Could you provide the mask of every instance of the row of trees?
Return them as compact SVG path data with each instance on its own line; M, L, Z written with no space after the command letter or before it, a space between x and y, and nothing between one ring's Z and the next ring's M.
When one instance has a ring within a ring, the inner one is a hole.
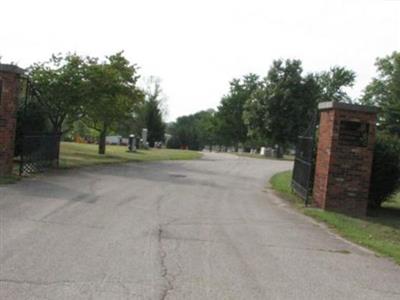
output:
M353 85L355 77L354 72L341 67L333 67L328 71L317 74L303 74L302 64L300 60L275 60L264 79L255 74L248 74L239 79L233 79L230 83L229 93L223 97L217 111L211 110L205 111L189 116L178 118L176 122L170 125L170 133L175 137L171 142L170 147L178 147L183 144L192 149L200 149L206 145L217 145L237 148L241 146L245 148L255 148L268 145L278 145L278 154L282 154L284 149L294 144L298 135L304 131L316 115L317 103L330 100L350 102L350 98L344 89Z
M43 132L43 127L47 126L50 131L56 134L64 135L74 131L82 132L92 130L98 133L99 149L99 154L105 154L106 148L106 136L111 133L117 133L127 135L131 133L139 134L143 127L147 127L149 131L149 142L161 141L164 137L165 126L162 118L163 114L161 110L162 93L159 81L153 78L145 89L138 86L139 75L137 66L130 63L120 51L102 61L97 58L80 56L75 54L61 55L53 55L49 61L32 65L28 71L30 80L34 88L35 96L29 102L25 103L19 115L20 132L27 133L37 131Z
M298 135L303 133L309 127L312 120L318 119L317 108L318 102L331 101L376 105L382 108L380 115L379 129L400 136L400 53L396 52L389 56L377 59L376 63L378 74L366 88L359 99L352 99L346 91L353 86L356 76L354 72L343 67L333 67L328 71L311 74L304 74L301 60L278 60L274 61L266 76L262 78L255 74L247 74L241 78L231 80L228 94L223 96L217 110L202 111L192 115L180 117L174 123L170 124L168 130L173 136L169 143L169 147L178 148L182 146L197 150L201 149L206 145L215 145L238 148L240 146L248 149L263 146L278 146L278 155L282 155L284 150L295 145Z

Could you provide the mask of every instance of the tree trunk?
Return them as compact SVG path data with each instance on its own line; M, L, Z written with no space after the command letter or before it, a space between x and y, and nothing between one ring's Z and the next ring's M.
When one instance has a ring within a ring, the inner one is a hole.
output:
M62 129L54 129L53 133L56 145L55 143L55 145L53 161L53 166L57 168L59 167L59 166L60 146L62 133L61 130Z
M100 133L99 145L99 149L98 153L101 155L104 155L106 152L106 138L107 130L105 126L104 126L102 131Z
M277 145L276 152L276 158L280 158L279 159L283 158L283 149L281 145Z

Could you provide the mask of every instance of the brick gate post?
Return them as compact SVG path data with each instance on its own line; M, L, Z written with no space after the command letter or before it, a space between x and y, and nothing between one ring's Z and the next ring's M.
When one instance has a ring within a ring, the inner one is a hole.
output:
M20 68L13 65L0 64L0 176L11 175L13 165L14 149L16 125L16 115L18 107L19 83L20 82L19 78L25 72Z
M332 102L319 103L320 117L319 135L313 193L313 200L315 205L320 208L351 215L365 216L367 210L373 153L375 141L377 108L373 107Z

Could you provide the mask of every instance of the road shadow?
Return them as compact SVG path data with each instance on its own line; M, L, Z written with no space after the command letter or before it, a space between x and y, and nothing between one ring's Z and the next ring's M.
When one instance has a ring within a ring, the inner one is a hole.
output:
M66 200L72 202L79 202L94 203L97 201L97 197L91 192L82 190L85 189L80 187L78 190L75 186L70 186L62 182L52 182L51 178L47 177L42 178L35 178L24 180L21 184L10 187L10 190L14 191L23 196L28 197L32 200L41 198ZM82 180L86 180L89 185L94 183L88 181L89 177L82 174L79 175L82 176Z
M218 182L207 172L203 174L197 170L193 170L182 165L166 162L162 163L152 162L153 163L139 164L133 164L109 165L102 167L91 169L97 174L104 176L113 176L128 179L137 179L163 183L172 183L180 185L186 185L190 186L195 185L201 185L214 188L226 189L227 187Z

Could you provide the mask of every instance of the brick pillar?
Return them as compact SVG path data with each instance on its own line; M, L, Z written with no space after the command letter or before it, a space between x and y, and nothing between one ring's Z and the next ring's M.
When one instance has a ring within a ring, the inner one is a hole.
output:
M19 84L19 77L23 74L23 70L16 66L10 65L0 64L0 176L11 175L13 165L14 147L16 124L16 114L18 106Z
M313 201L317 207L346 214L360 216L365 215L367 210L369 189L376 130L376 120L377 108L373 107L332 102L325 102L319 104L320 116L319 136L313 194Z

